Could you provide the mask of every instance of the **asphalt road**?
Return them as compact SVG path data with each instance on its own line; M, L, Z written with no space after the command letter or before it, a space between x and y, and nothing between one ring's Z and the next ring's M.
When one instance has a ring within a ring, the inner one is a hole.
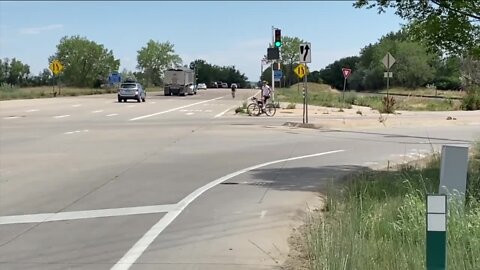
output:
M400 128L348 131L300 129L281 126L285 121L294 121L287 116L265 117L247 117L234 115L231 109L240 105L242 100L256 93L252 90L239 90L236 99L232 99L228 90L205 90L195 96L167 97L148 93L146 103L117 103L114 95L0 102L0 269L278 269L288 253L287 239L293 227L301 223L306 204L315 202L317 191L324 189L338 177L354 170L383 166L390 161L398 162L423 156L445 144L467 144L480 135L480 126L425 128Z

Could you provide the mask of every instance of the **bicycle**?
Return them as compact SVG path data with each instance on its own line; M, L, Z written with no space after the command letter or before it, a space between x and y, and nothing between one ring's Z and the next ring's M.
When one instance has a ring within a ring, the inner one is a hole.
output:
M272 103L267 103L263 109L263 101L258 99L254 97L251 98L252 102L247 107L247 111L250 116L258 116L264 113L268 116L274 116L276 112L276 108L274 104Z

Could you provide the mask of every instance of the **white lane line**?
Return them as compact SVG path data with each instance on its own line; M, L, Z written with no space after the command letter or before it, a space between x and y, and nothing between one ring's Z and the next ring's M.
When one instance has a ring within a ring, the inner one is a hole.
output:
M214 116L214 118L217 118L222 116L229 111L235 107L236 106L233 106L224 111Z
M279 163L296 160L321 156L346 151L344 150L336 150L327 152L313 154L278 160L264 163L246 168L229 174L213 181L199 188L191 193L177 204L177 210L169 212L164 216L143 235L134 245L110 270L128 270L144 252L157 237L187 206L202 194L208 190L227 180L247 172L263 167Z
M364 165L366 166L377 165L380 163L376 162L365 162Z
M60 116L55 116L52 118L57 118L55 119L68 117L71 115L58 115Z
M90 130L75 130L77 131L66 132L63 134L68 135L76 133L87 132Z
M261 211L260 215L260 219L263 219L265 216L267 212L267 210L262 210L264 211Z
M112 114L105 115L108 117L116 116L119 114L114 113Z
M175 108L164 111L151 114L138 117L130 119L130 121L134 121L150 117L167 113L179 110L193 106L200 104L217 100L222 98L224 97L219 97L212 99L190 104Z
M11 116L7 117L2 118L4 119L13 119L20 118L20 116Z
M36 112L40 110L38 109L29 109L31 110L26 110L26 112Z
M189 110L182 109L182 110L179 111L181 112L188 112Z
M46 213L26 215L4 216L0 217L0 225L28 223L36 223L57 221L61 221L83 219L106 217L124 216L131 215L145 214L160 213L174 211L178 208L176 204L168 204L166 205L159 205L135 207L92 210L67 212L51 213Z
M188 112L190 113L186 113L186 115L194 115L194 113L192 112Z
M94 110L96 111L92 111L92 113L99 113L105 111L103 110Z
M76 105L72 105L72 107L79 107L83 105L81 104L74 104Z

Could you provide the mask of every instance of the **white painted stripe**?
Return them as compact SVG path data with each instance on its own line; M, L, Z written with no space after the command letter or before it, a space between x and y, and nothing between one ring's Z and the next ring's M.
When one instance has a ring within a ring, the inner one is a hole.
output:
M188 112L190 113L186 113L186 115L194 115L194 113L192 112Z
M119 114L114 113L112 114L105 115L108 117L116 116Z
M4 119L16 119L21 117L19 116L11 116L7 117L2 118Z
M216 98L199 102L171 109L164 111L151 114L138 117L130 119L130 121L134 121L151 117L179 110L193 106L200 104L217 100L222 98L224 97L218 97Z
M376 162L366 162L363 164L367 166L372 165L377 165L380 163Z
M61 221L83 219L107 217L124 216L131 215L148 214L168 212L177 210L177 205L173 204L169 204L165 205L146 206L123 208L105 209L95 210L77 211L54 213L47 213L27 215L6 216L0 217L0 225L13 224L36 223L57 221Z
M87 132L89 131L87 130L81 130L83 131L79 130L75 130L77 131L65 132L64 134L68 135L76 133Z
M81 104L74 104L76 105L72 105L72 107L79 107L83 105Z
M99 113L105 111L103 110L94 110L96 111L92 111L92 113Z
M71 116L69 115L58 115L60 116L55 116L52 118L58 118L56 119L60 118L63 118Z
M235 107L234 105L233 107L231 107L224 111L214 116L214 118L217 118L222 116L229 111Z
M202 194L208 190L225 181L242 174L259 168L279 163L296 160L315 157L342 152L346 150L337 150L332 151L284 159L268 162L253 166L231 173L215 180L199 188L190 194L178 203L178 210L169 212L144 234L142 238L138 240L132 248L110 269L112 270L126 270L130 268L149 246L168 225L192 202Z
M427 230L430 231L438 231L443 232L441 231L446 231L446 214L427 214L427 224L428 222Z
M27 112L36 112L40 110L37 109L31 109L29 110L25 111Z

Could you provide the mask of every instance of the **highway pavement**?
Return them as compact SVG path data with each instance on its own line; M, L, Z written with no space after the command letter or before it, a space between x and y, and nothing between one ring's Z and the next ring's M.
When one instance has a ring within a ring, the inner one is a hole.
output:
M480 125L454 127L420 127L354 130L303 129L281 126L286 121L302 121L285 115L253 117L235 115L232 110L258 91L239 89L235 100L227 89L209 89L187 97L166 96L156 93L148 93L146 103L117 103L115 95L106 95L30 100L1 101L0 109L0 269L271 269L279 269L288 254L288 238L293 228L303 221L305 207L318 202L318 191L324 190L339 177L355 170L381 167L390 162L400 162L422 157L446 144L469 144L480 135Z

